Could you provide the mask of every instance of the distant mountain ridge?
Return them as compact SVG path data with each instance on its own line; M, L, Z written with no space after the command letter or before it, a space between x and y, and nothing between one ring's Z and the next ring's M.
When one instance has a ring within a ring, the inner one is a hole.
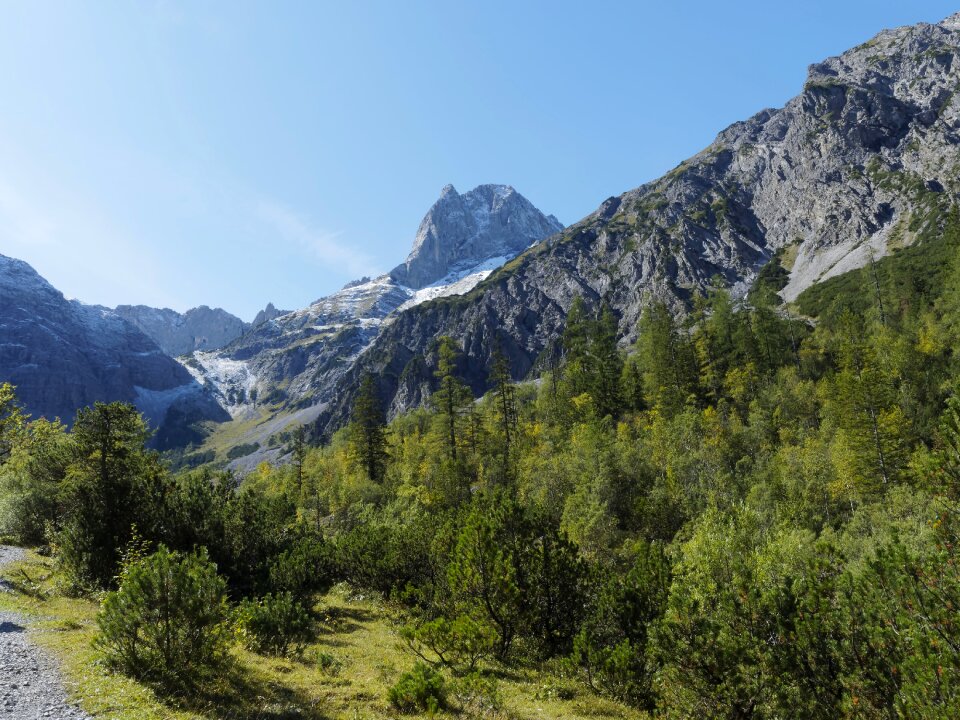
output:
M18 398L32 416L72 422L77 409L99 401L124 401L136 404L158 431L158 444L177 444L191 434L190 425L201 420L225 420L226 414L178 362L169 357L146 335L111 310L66 299L24 261L0 255L0 381L16 385ZM171 425L166 425L171 412L176 419Z
M121 305L114 309L115 313L134 325L156 342L167 355L174 357L191 353L197 350L214 350L225 346L239 337L248 329L249 325L223 309L200 306L181 313L166 308L159 309L141 305Z

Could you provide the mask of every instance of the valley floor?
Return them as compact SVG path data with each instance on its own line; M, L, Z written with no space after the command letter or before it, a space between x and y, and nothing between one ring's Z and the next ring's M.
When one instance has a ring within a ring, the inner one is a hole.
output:
M16 617L33 630L29 638L61 662L66 686L71 690L71 699L93 717L117 720L204 720L216 718L271 719L299 718L345 720L426 716L400 714L388 704L388 690L416 660L403 646L398 633L403 621L394 611L374 599L357 595L341 584L319 600L320 630L315 641L294 658L268 658L236 647L232 669L202 697L186 702L161 699L149 688L103 668L93 645L98 604L90 599L64 597L58 591L58 578L51 560L29 551L0 568L0 579L11 591L0 594L0 625L6 627L7 618ZM451 695L451 709L433 717L509 719L645 718L643 714L596 696L579 683L558 676L524 670L492 668L489 676L497 681L499 703L491 707L490 698L457 693ZM49 704L64 696L56 686L56 675L49 675L41 686ZM85 717L57 703L49 717ZM0 717L23 718L45 717L38 713L5 715L0 692ZM0 664L0 685L7 685L3 670L9 663L5 656ZM7 635L0 628L0 644Z

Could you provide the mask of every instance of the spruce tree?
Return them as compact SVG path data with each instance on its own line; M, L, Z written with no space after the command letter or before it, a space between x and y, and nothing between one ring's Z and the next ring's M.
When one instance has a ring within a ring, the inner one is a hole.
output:
M386 430L384 417L373 376L367 373L362 381L359 393L353 407L351 430L356 454L369 480L378 484L383 482L388 458L386 442Z
M845 475L861 493L873 491L897 478L906 461L903 435L906 428L902 411L897 402L897 390L893 378L884 369L870 344L861 340L864 330L859 319L848 312L842 317L839 356L840 369L836 376L831 404L840 429L840 446L838 450L838 461Z
M496 398L495 403L497 415L497 426L499 430L502 452L503 472L507 478L511 477L511 447L516 434L517 419L516 395L511 376L508 363L498 342L495 348L493 356L490 378Z
M611 416L616 419L623 409L624 401L622 384L623 360L617 344L618 324L616 317L608 304L604 303L599 318L593 326L590 341L590 358L591 362L590 385L598 415L602 417Z
M307 448L305 436L305 430L303 426L298 426L294 431L291 453L292 457L292 464L295 472L297 487L296 499L298 503L303 493L304 477L303 467L307 452Z
M10 454L14 445L22 436L25 428L26 418L17 402L14 387L9 383L1 383L0 388L0 464L6 461Z
M591 329L591 321L583 297L578 296L574 299L568 314L562 340L562 345L564 353L563 364L563 376L568 388L570 395L575 397L590 391L589 370L589 356Z
M644 394L648 401L671 416L682 408L695 388L695 383L692 377L693 355L688 339L682 335L670 310L661 302L650 305L641 317L637 349L644 376Z
M65 564L76 582L105 588L114 581L122 553L134 536L134 528L145 537L156 536L155 528L162 521L161 514L163 469L156 454L145 449L150 432L143 418L132 405L117 402L109 404L99 403L80 410L73 425L74 458L68 469L65 508L67 518L59 539Z
M457 363L460 352L454 339L445 335L439 339L437 347L438 361L437 368L434 374L438 383L438 387L431 397L431 404L437 412L443 429L443 440L448 459L455 465L458 461L458 440L461 417L466 407L473 399L469 390L457 376Z

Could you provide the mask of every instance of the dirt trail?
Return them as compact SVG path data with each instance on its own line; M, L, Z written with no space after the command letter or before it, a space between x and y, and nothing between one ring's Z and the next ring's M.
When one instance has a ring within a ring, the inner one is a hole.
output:
M46 654L29 641L26 619L16 614L0 610L0 720L35 720L50 719L91 720L89 716L68 703L56 663ZM23 557L23 550L0 545L0 568ZM0 579L0 592L9 591Z

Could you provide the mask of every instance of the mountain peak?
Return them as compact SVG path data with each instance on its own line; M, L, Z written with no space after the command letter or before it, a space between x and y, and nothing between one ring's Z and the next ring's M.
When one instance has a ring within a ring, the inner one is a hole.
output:
M18 294L29 290L37 296L44 296L49 301L58 302L63 299L62 293L56 289L27 262L0 254L0 299L5 299L9 293Z
M412 288L422 288L445 277L451 272L499 257L512 257L538 241L563 229L562 225L554 216L546 216L511 186L499 184L483 184L461 195L450 184L444 187L438 200L429 210L420 224L412 249L406 261L389 273L394 280Z
M277 309L272 302L268 302L267 306L262 310L258 312L250 326L252 328L256 327L264 323L286 314L291 311Z

